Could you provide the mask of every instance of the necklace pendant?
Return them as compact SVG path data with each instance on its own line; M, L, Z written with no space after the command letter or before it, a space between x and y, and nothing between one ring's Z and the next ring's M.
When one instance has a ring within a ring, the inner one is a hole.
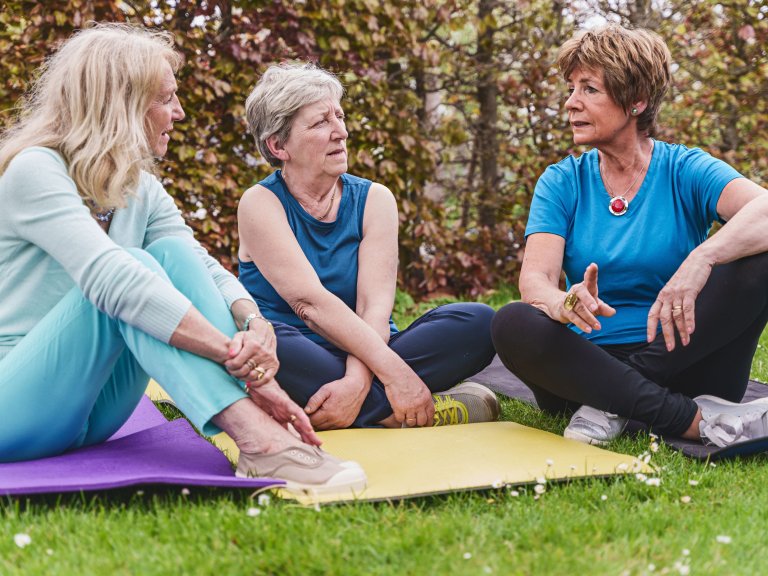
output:
M609 202L608 207L610 213L615 216L620 216L626 213L628 209L629 202L622 196L617 196L611 198Z

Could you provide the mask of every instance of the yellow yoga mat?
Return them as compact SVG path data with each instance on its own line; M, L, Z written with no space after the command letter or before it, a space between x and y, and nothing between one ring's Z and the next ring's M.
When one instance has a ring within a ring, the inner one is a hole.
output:
M339 457L357 461L365 469L368 479L368 487L360 494L298 496L284 493L284 497L295 498L305 504L352 501L380 501L468 490L535 483L541 478L552 481L635 472L648 472L649 468L632 456L615 453L511 422L488 423L430 428L396 429L351 429L322 432L323 449ZM233 441L224 433L214 436L212 441L235 462L239 452ZM147 394L154 400L168 398L160 387L151 383Z

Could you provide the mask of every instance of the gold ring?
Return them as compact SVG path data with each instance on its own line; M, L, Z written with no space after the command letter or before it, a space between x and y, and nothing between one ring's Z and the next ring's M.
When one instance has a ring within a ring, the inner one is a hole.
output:
M256 369L256 365L253 361L249 359L246 363L246 364L250 369L251 371L255 369Z
M564 302L564 309L567 311L571 311L579 301L578 295L577 297L575 293L570 292L566 296Z
M297 416L295 414L291 414L289 419L290 419L291 422L295 422L297 420Z
M677 305L672 307L673 310L682 310L682 306L681 305Z
M255 371L257 376L257 380L263 379L265 375L265 371L262 367L257 367L253 369Z

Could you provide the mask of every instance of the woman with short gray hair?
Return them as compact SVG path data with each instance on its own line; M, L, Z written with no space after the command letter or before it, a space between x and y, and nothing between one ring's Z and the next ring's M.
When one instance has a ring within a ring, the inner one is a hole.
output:
M413 427L494 420L498 417L498 401L491 391L477 383L456 384L486 367L494 356L489 329L494 310L482 304L462 303L442 306L423 315L405 330L399 331L392 320L398 260L398 212L393 194L384 185L347 174L347 131L340 101L344 90L335 76L311 64L285 64L268 68L246 101L247 124L263 157L278 170L244 193L238 210L240 279L276 330L280 366L276 377L292 398L305 409L316 429L328 429L361 426Z

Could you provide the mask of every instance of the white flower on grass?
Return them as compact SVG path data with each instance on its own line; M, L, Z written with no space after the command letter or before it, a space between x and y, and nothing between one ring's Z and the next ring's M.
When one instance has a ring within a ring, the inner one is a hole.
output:
M682 555L685 556L689 556L690 554L690 550L686 548L682 550Z
M53 550L49 548L47 549L46 550L46 554L50 556L54 555L53 554Z
M185 487L186 488L182 488L181 493L182 496L188 496L190 495L190 491L189 489Z
M504 487L504 483L503 480L495 480L492 484L492 488L497 489Z
M645 474L641 473L637 473L635 476L637 480L641 482L645 482L647 478L647 477Z
M680 500L682 503L687 504L691 502L691 497L687 495L685 495L681 497Z
M650 444L650 448L651 452L655 453L656 452L659 450L659 444L655 441Z
M271 499L269 495L267 494L260 494L257 499L257 502L259 506L265 507L270 505Z
M661 479L656 477L657 478L648 478L645 483L649 486L653 486L656 487L660 486L661 482Z
M718 543L725 544L729 544L732 542L732 538L730 536L726 535L718 535L717 537L716 535L716 540Z
M542 485L546 484L547 481L546 478L542 477L537 477L536 481L538 485Z
M650 572L654 572L656 568L655 564L651 563L650 563L647 568L648 571Z
M700 481L691 479L691 480L688 481L688 484L691 486L696 486L700 483L698 482Z
M466 560L468 560L472 558L472 554L470 552L466 552L463 554L463 558Z
M674 569L678 571L679 574L683 576L687 576L690 572L690 566L679 561L674 564Z
M137 496L142 496L144 495L144 491L142 490L137 490L136 493Z
M534 486L534 491L537 495L541 495L542 494L546 491L546 487L542 484L538 484Z
M608 497L608 496L604 494L603 495L602 494L600 498L601 500L602 501L607 501Z
M30 536L25 533L18 533L14 535L14 542L19 548L23 548L31 544L32 541Z
M710 467L715 468L716 466L717 465L713 462L710 462L709 465Z
M517 497L519 496L519 492L516 490L512 490L509 492L512 497Z
M260 515L262 511L258 508L254 507L249 507L246 513L250 517L256 517Z

